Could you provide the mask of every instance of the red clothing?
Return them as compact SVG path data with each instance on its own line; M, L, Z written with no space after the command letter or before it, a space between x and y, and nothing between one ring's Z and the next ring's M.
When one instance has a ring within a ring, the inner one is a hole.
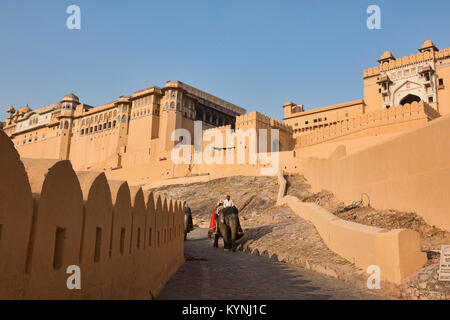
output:
M213 212L210 223L208 233L208 237L212 239L213 235L217 235L218 233L217 227L218 227L216 220L217 216L217 212L218 206L216 206ZM243 229L242 229L240 224L239 217L238 218L238 227L237 240L241 239L244 235Z
M210 238L217 233L216 226L216 213L218 206L216 206L214 210L212 215L210 224L208 232L208 237Z

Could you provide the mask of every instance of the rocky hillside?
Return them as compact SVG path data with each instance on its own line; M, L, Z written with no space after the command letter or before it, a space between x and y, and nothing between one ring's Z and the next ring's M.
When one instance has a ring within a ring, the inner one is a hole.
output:
M193 215L194 223L202 227L208 227L212 213L219 198L224 198L229 194L238 208L241 221L243 225L254 220L275 205L279 187L275 177L260 176L256 177L244 177L240 176L219 179L208 182L197 183L186 185L175 185L165 186L150 190L165 196L180 200L186 200L191 208Z

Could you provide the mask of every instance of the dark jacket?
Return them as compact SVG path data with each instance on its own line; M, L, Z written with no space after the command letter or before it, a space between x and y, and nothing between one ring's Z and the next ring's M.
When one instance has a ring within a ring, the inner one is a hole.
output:
M187 215L192 215L190 207L186 207L186 206L182 209L184 209L184 214Z

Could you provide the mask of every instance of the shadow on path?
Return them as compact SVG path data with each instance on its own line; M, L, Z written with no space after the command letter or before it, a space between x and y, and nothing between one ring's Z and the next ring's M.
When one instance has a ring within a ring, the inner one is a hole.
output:
M189 258L167 284L159 297L162 300L318 300L341 299L380 299L380 297L358 289L345 282L310 271L264 258L240 252L234 253L212 248L212 239L207 238L207 229L197 229L188 235L188 239L185 243L185 257Z

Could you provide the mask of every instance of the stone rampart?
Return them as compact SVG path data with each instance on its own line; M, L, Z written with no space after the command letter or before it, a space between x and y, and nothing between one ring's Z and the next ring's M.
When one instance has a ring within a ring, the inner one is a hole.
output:
M151 193L144 193L141 187L129 187L126 181L108 181L104 173L90 172L75 172L69 161L25 159L21 160L10 139L0 130L0 249L0 299L151 299L156 297L170 277L184 261L183 239L184 217L181 202L162 198ZM67 281L72 274L67 272L68 266L78 266L81 271L81 290L68 290Z

